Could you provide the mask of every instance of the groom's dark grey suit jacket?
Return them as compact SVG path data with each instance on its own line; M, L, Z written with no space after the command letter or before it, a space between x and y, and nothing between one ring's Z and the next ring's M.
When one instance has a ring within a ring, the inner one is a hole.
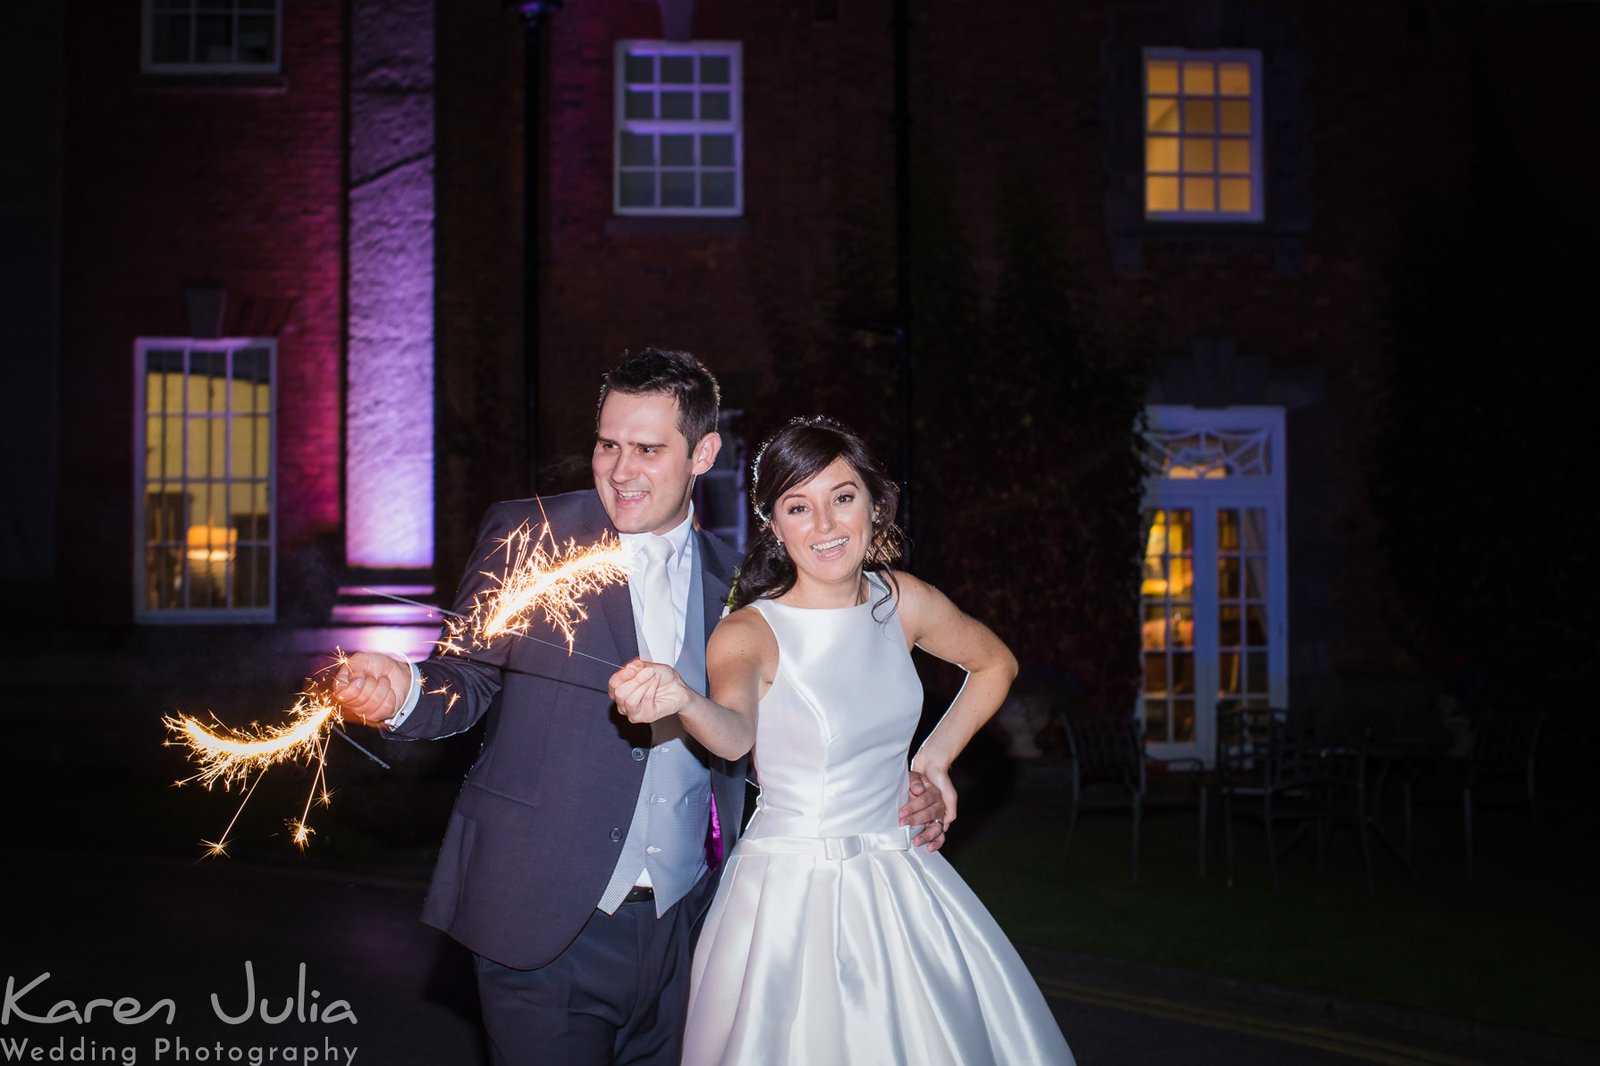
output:
M569 655L560 635L536 619L530 632L562 647L509 636L467 656L437 654L420 665L426 694L392 735L401 739L435 738L456 733L484 720L483 745L454 806L423 912L423 921L446 932L479 955L519 970L544 966L571 943L594 912L621 853L643 778L650 728L631 724L614 709L606 690L611 667L581 655ZM614 532L594 491L589 490L542 499L501 502L488 509L453 608L465 614L478 592L495 584L481 571L504 570L506 553L498 541L526 521L536 530L547 518L557 543L592 544L605 532ZM638 653L629 586L624 581L586 599L588 618L577 625L574 649L613 663L626 663ZM721 614L738 558L731 547L698 529L692 536L701 594L689 607L704 613L684 630L709 636ZM745 766L702 753L710 768L724 851L732 846L742 822Z

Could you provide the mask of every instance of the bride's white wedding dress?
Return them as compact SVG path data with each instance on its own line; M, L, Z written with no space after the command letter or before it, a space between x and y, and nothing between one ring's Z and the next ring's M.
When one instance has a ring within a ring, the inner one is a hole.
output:
M1004 933L943 856L909 846L917 828L896 825L906 793L908 747L919 717L923 694L893 601L838 609L803 609L763 600L754 605L776 634L780 657L776 680L760 704L754 758L762 791L750 825L731 853L700 935L693 965L684 1057L685 1064L833 1066L1040 1064L1074 1061L1045 1000ZM884 586L873 577L871 601L882 599Z

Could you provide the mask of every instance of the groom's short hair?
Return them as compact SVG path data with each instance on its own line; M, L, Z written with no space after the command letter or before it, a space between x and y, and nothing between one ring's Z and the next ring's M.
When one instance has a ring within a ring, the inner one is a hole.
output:
M648 347L635 352L626 353L619 364L604 375L597 405L597 424L600 410L611 391L634 395L659 394L671 395L677 402L678 426L692 450L699 441L717 428L720 392L716 378L697 358L688 352Z

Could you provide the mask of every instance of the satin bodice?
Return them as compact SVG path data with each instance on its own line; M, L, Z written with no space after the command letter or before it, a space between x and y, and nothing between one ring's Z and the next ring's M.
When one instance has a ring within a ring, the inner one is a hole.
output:
M747 833L754 838L777 836L836 837L893 831L906 796L908 747L920 717L922 691L894 599L885 600L885 586L873 577L868 603L846 608L809 610L762 599L754 604L776 636L780 657L774 681L759 705L754 759L761 795Z

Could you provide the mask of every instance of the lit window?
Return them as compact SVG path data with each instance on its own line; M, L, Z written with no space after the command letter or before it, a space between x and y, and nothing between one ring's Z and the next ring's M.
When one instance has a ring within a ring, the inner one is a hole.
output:
M162 74L273 73L280 71L281 0L144 0L142 70Z
M1262 218L1260 53L1256 51L1221 51L1199 52L1170 49L1147 49L1144 54L1145 215L1153 220L1216 221L1258 221Z
M142 621L271 621L274 603L273 456L273 368L276 344L270 340L193 341L184 339L149 339L137 342L135 615Z
M683 215L736 216L743 213L742 164L741 46L736 42L619 41L616 48L615 153L614 207L618 215Z

